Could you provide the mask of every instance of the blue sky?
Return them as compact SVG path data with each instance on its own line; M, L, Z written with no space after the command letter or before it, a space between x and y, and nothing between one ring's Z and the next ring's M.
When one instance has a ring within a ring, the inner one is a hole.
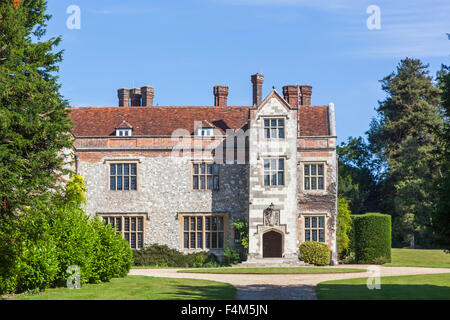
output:
M49 24L47 36L63 36L60 48L66 50L60 72L62 93L72 106L117 106L117 88L150 85L155 87L155 105L213 105L212 86L220 84L230 86L228 105L252 105L250 75L259 72L265 76L263 95L267 95L274 85L281 94L283 84L308 84L313 86L312 105L324 105L334 101L336 109L337 133L341 142L349 136L363 135L375 113L374 109L385 96L378 81L394 71L401 58L408 57L419 58L429 65L433 76L443 63L450 65L450 42L445 35L450 32L450 0L391 0L387 1L375 0L198 0L173 1L117 0L49 0L49 12L54 16ZM81 29L69 30L65 24L70 15L66 12L69 5L77 5L81 10ZM378 5L381 15L381 30L368 30L366 23L370 15L366 11L370 5Z

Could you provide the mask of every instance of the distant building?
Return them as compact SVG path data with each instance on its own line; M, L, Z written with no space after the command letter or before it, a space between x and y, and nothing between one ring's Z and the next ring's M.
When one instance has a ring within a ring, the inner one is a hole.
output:
M249 221L249 259L274 258L296 259L299 245L305 241L318 241L328 244L332 253L332 263L337 263L336 229L337 223L337 166L334 106L311 106L312 87L308 86L284 86L282 97L275 89L262 101L263 75L256 74L251 77L253 88L253 104L249 106L227 106L228 86L214 86L214 106L153 106L154 88L149 86L138 89L118 89L119 107L87 107L71 108L70 117L75 125L72 132L76 140L76 171L85 178L87 190L86 210L91 217L97 215L117 228L133 249L139 249L154 243L164 244L184 252L209 251L221 255L225 247L233 247L239 240L232 221L240 217Z

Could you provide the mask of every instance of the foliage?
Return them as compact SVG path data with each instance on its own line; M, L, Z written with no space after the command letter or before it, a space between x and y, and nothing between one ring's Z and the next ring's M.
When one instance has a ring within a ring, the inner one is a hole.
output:
M407 58L401 61L395 72L386 77L381 81L383 90L387 93L386 99L380 103L376 110L378 117L373 120L368 135L371 148L385 163L386 171L381 191L385 196L382 200L384 210L388 210L393 213L394 224L395 228L394 239L403 244L415 243L422 247L430 245L431 233L431 213L434 208L437 198L436 186L441 164L438 154L440 147L438 135L442 127L442 120L439 113L440 89L434 85L426 66L420 60Z
M39 40L45 33L46 22L51 17L45 13L48 2L41 0L24 0L16 10L13 6L13 2L2 0L0 4L0 161L0 218L11 220L18 219L17 214L28 206L34 206L36 202L44 201L50 191L57 192L61 189L57 182L60 177L68 171L64 169L66 158L63 150L70 150L73 144L70 132L72 125L68 117L67 101L62 98L57 81L58 63L62 61L62 51L56 52L56 47L60 42L61 38L52 38L46 41L33 42L34 38Z
M350 244L350 236L352 228L352 224L351 213L348 202L345 198L339 197L338 200L338 213L337 234L337 238L338 254L341 259L345 258L349 254Z
M68 199L56 194L52 200L53 206L49 207L47 202L25 210L20 214L20 219L14 224L15 228L13 233L0 231L0 237L13 236L8 241L0 242L0 249L8 254L2 257L0 268L0 292L5 293L23 292L36 289L44 289L58 285L65 285L69 275L66 271L69 266L74 265L79 266L81 273L80 283L84 284L92 282L107 281L114 277L122 277L127 274L132 263L132 254L128 243L109 226L105 225L97 219L89 219L85 212L79 208L79 203L73 199L82 199L80 194L67 192ZM72 185L79 183L80 179L76 178L70 180L67 185L67 190L77 190L81 193L84 188L77 188Z
M238 251L234 249L227 247L226 247L224 252L223 263L224 266L231 266L240 263L241 261L240 255Z
M392 216L378 213L367 213L363 215L352 215L353 225L353 237L356 262L360 264L369 264L390 262L391 258L391 217Z
M300 246L300 260L301 260L307 263L316 265L321 266L330 264L330 248L325 244L319 242L311 241L305 241Z
M442 100L441 107L444 123L442 130L439 135L442 142L443 147L440 154L443 162L442 170L443 174L439 181L437 189L438 193L438 201L432 217L432 226L435 238L434 243L441 247L446 249L450 254L450 67L446 66L443 66L438 79L440 87L442 91Z
M172 249L165 245L153 244L144 249L133 251L134 259L134 265L139 266L175 267L214 267L219 265L217 257L211 253L203 252L184 254L176 249Z
M347 141L336 147L339 158L339 166L338 170L339 178L338 194L349 201L350 210L355 214L361 214L370 210L377 210L379 194L378 193L378 179L381 168L380 162L371 151L369 146L362 137L355 138L349 137Z
M233 225L235 228L239 233L241 241L241 246L242 244L243 248L248 249L249 237L249 227L248 222L244 219L242 219L238 218L233 221Z

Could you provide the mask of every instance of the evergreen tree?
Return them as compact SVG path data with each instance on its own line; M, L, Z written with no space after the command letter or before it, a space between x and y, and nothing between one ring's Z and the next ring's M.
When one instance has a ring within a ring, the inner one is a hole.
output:
M25 206L30 206L37 199L42 200L49 192L57 189L57 177L64 173L63 167L65 158L61 150L70 150L72 146L70 131L71 124L67 116L67 103L59 93L60 87L57 82L58 63L62 61L62 51L54 52L55 48L60 42L62 38L51 38L45 41L40 41L45 35L46 23L51 17L46 14L47 0L23 0L16 9L12 0L0 0L0 205L0 216L3 220L14 217Z
M379 104L377 109L378 117L372 123L368 135L371 146L381 159L385 159L386 171L386 177L383 182L383 192L386 197L384 203L384 211L393 213L394 223L394 239L410 245L429 246L431 238L431 213L434 209L437 197L436 184L440 175L439 144L437 133L442 126L442 120L439 113L440 89L434 86L426 65L422 64L420 60L406 58L400 62L397 71L381 80L382 88L387 94L387 98Z
M362 214L368 212L375 212L379 211L378 203L377 182L378 162L374 157L370 149L362 137L355 138L349 137L347 141L336 147L339 158L338 178L339 184L338 190L339 196L348 200L352 214Z
M435 243L450 252L450 67L444 65L438 77L439 85L442 90L442 100L441 107L444 124L440 135L442 144L441 154L443 163L442 170L442 178L438 186L439 197L436 210L433 215L432 224L435 235Z

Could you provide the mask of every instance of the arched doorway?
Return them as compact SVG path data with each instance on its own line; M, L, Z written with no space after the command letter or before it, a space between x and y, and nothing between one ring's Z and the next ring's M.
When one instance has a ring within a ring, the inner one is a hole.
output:
M263 258L281 258L282 256L282 234L278 232L273 231L269 231L263 235Z

